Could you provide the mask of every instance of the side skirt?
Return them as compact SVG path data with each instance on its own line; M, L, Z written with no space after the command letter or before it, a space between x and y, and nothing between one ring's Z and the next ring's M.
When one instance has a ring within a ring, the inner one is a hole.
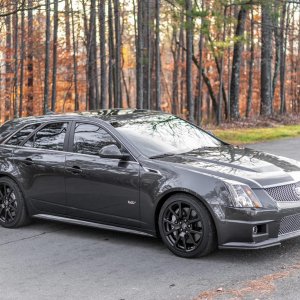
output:
M141 231L133 229L130 229L112 225L101 224L92 222L75 219L64 217L56 216L45 214L38 214L31 217L36 218L48 220L55 221L77 225L79 225L96 228L101 229L109 230L113 231L117 231L126 233L130 233L139 235L151 237L155 237L155 235Z

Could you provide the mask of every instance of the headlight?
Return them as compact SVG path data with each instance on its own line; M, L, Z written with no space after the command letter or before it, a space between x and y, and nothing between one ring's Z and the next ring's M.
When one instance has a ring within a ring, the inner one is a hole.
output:
M261 208L262 206L261 202L258 199L252 190L248 185L238 184L233 184L225 182L225 184L228 190L229 194L229 202L230 200L232 206L237 207L250 208L254 207L257 208Z

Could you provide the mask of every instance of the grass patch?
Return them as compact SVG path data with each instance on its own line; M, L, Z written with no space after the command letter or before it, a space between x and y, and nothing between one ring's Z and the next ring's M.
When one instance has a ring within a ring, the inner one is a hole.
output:
M290 125L288 126L284 126L268 128L251 128L223 129L219 129L213 130L213 133L222 140L231 144L235 144L239 145L244 144L248 144L269 141L283 138L287 138L300 137L300 125Z

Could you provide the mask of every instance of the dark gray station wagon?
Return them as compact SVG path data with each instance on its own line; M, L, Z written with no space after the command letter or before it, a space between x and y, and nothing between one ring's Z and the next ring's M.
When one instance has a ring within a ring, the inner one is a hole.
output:
M160 237L166 245L174 254L184 257L191 257L207 255L217 248L255 249L278 245L285 239L300 236L300 162L227 144L199 128L175 116L158 112L139 110L104 110L102 111L25 118L7 122L0 129L0 225L7 228L19 227L26 224L34 217L112 229L113 228Z

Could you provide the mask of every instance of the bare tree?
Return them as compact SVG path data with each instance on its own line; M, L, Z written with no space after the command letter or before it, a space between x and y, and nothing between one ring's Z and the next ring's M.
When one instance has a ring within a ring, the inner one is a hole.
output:
M115 101L115 88L114 90L115 82L115 53L114 48L115 50L114 41L114 32L113 19L112 4L112 0L108 0L108 15L109 35L109 84L108 88L109 94L109 108L110 108L114 107Z
M282 114L285 112L286 108L286 102L285 87L286 81L285 83L286 75L286 52L287 40L286 33L288 26L287 9L287 5L288 4L284 3L282 5L282 9L280 27L280 80L280 113Z
M99 0L99 20L100 30L99 28L100 36L100 62L101 72L101 81L100 104L101 108L106 108L107 106L106 100L107 86L107 82L106 61L106 25L105 27L106 21L106 16L105 9L106 1L104 0Z
M249 70L249 83L247 95L246 114L247 119L250 115L252 106L253 90L254 69L254 58L255 53L254 52L255 48L254 43L254 17L253 4L251 7L251 22L250 27L251 25L250 34L250 51Z
M237 119L240 117L239 106L240 81L240 75L241 63L242 55L243 43L242 39L244 34L247 11L245 6L241 6L238 16L236 29L235 36L234 50L233 57L231 78L230 99L230 119Z
M88 36L88 86L89 92L88 96L89 104L89 109L94 111L97 107L97 92L98 88L97 83L97 74L96 51L96 4L95 0L91 0L90 13L90 18Z
M114 7L115 27L115 57L116 61L115 72L115 107L121 108L122 106L121 91L121 41L120 20L120 13L119 8L120 10L120 4L119 0L114 0Z
M13 90L13 112L14 118L18 118L19 114L18 103L19 99L18 98L18 81L19 77L18 70L19 65L18 60L18 51L19 47L18 36L19 31L18 28L19 24L18 19L18 13L13 14L14 32L14 39L13 37L14 43L14 71ZM16 10L18 5L16 1L15 6Z
M73 79L74 83L75 101L74 99L75 105L75 111L78 111L79 109L78 89L78 79L77 58L77 46L75 34L75 25L73 8L72 1L70 3L71 7L71 11L72 27L72 32L73 50Z
M73 12L72 9L70 12L70 4L71 4L72 7L72 3L69 4L69 0L65 0L65 10L64 14L65 32L65 38L67 58L67 63L66 67L67 71L72 69L72 65L71 42L71 32L70 19L70 15L74 13ZM72 96L71 90L72 86L72 72L67 72L66 77L67 82L69 87L66 93L65 97L66 101L71 100Z
M143 108L143 28L142 24L143 20L142 10L144 6L144 0L137 0L138 5L137 6L137 35L136 40L137 38L136 46L137 44L136 55L136 98L137 108Z
M32 0L28 0L28 33L27 37L28 41L27 54L27 103L27 115L33 115L33 100L34 94L33 96L34 91L33 87L34 81L33 56L34 58L33 51L34 48L33 43L33 15L31 7L32 9L33 3L32 5Z
M271 77L272 61L272 22L271 9L269 3L265 3L263 2L261 6L262 8L262 16L261 33L262 37L261 54L261 107L260 114L263 116L270 116L272 112L272 81Z
M192 1L190 0L186 0L186 42L187 46L186 57L186 91L187 95L188 113L188 117L189 121L194 122L194 101L193 94L192 73L192 69L193 47L193 29L192 8Z
M5 17L6 35L6 41L5 62L5 72L6 76L5 81L5 120L8 120L10 116L10 102L11 102L10 98L11 94L11 82L10 75L12 71L11 62L11 54L12 44L11 23L11 16L9 15Z
M156 0L156 27L156 38L155 42L156 48L155 46L156 52L156 56L155 60L156 62L156 66L155 71L156 69L156 74L155 78L156 82L155 86L156 88L156 109L159 110L161 109L161 66L160 47L160 4L161 6L160 0ZM150 65L150 60L149 63ZM150 95L150 90L149 93Z
M225 50L223 50L223 51L220 64L219 79L219 97L218 106L217 123L218 125L221 123L222 119L222 105L223 93L223 89L225 93L225 91L223 83L224 69L224 54ZM227 10L227 6L225 6L224 9L223 31L222 38L223 45L225 44L226 36L226 20Z
M46 0L46 30L45 49L45 66L44 85L44 97L43 112L45 115L48 111L49 88L49 82L50 62L50 25L51 27L50 18L50 0Z
M52 90L51 105L51 109L54 113L55 112L57 88L56 86L57 80L56 81L57 75L57 52L58 32L58 0L54 0L54 15L53 34L53 42L52 55L53 59L52 66Z
M22 117L23 113L23 96L24 74L24 70L25 50L25 12L23 9L21 12L21 40L20 59L20 97L19 102L20 100L19 107L19 116Z

